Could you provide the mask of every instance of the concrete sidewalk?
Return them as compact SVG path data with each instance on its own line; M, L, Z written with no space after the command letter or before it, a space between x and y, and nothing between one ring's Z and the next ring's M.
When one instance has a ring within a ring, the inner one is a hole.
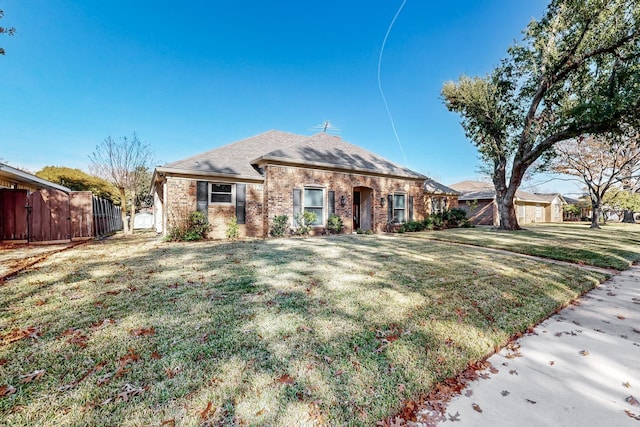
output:
M446 412L447 420L437 425L468 426L621 426L640 427L640 323L640 266L634 266L602 284L579 300L579 304L567 308L538 325L533 333L519 339L511 349L506 348L488 359L498 373L485 372L489 377L470 383L461 395L451 400Z

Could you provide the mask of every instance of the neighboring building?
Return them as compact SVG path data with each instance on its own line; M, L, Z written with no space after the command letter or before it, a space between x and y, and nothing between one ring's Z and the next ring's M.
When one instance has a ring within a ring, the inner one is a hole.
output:
M55 189L68 194L72 191L68 188L63 186L41 178L27 172L12 167L4 163L0 163L0 189L25 190L30 193L43 189Z
M303 211L314 211L318 217L313 233L324 233L329 215L336 214L343 219L345 234L358 230L379 232L387 229L388 224L423 219L430 209L427 202L446 199L451 208L456 204L456 192L445 187L425 189L427 177L342 140L338 137L322 133L308 137L274 130L156 168L153 177L152 190L154 197L154 221L157 232L166 233L168 228L187 217L191 211L204 211L213 227L209 237L224 238L228 221L234 217L240 225L240 236L267 237L272 226L274 217L286 214L292 227L294 214Z
M467 215L473 224L499 226L499 216L495 197L496 193L493 184L474 181L463 181L449 186L460 193L459 199L459 207L467 211ZM518 221L520 224L563 221L563 212L562 207L566 202L561 194L534 194L518 190L514 199L514 204Z

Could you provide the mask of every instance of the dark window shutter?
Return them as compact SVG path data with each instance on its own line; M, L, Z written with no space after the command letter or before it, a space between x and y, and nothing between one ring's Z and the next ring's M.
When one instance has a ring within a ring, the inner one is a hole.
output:
M328 191L328 214L329 216L333 214L335 214L335 191Z
M294 189L293 192L293 223L296 224L295 218L296 214L300 213L301 211L301 206L302 190L300 189Z
M394 202L393 196L394 195L390 194L387 196L388 214L388 222L392 222L394 218L393 202Z
M197 181L197 205L196 207L197 211L203 212L206 218L208 218L208 182L204 181Z
M413 221L413 212L414 200L414 196L409 196L408 208L409 212L408 214L409 218L409 221Z
M236 184L236 218L238 224L245 224L246 218L246 184Z

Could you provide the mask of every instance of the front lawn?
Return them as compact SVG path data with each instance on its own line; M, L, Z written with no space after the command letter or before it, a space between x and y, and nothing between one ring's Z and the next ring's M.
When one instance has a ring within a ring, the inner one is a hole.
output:
M0 285L0 418L6 425L297 425L371 425L401 409L403 401L427 392L435 383L448 378L507 342L512 334L523 331L604 278L601 274L490 252L486 250L400 236L345 236L240 242L163 243L148 233L129 239L120 237L90 243L50 256L46 261Z
M640 260L640 225L636 224L608 223L600 229L590 229L588 223L527 224L522 231L507 232L484 226L468 229L453 229L443 230L436 233L430 232L410 234L413 236L442 241L461 243L506 250L519 253L619 270L627 269L633 263Z

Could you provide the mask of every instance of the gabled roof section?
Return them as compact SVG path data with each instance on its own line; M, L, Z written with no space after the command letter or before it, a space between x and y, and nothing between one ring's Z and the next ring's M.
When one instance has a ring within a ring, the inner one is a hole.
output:
M275 130L271 130L261 134L174 162L155 169L159 172L168 172L189 175L216 176L226 175L238 178L253 179L262 179L262 175L250 164L250 160L274 150L283 149L307 138L303 136Z
M426 178L424 186L425 193L432 194L457 195L461 195L459 192L436 181L430 178Z
M343 141L340 137L329 135L325 133L319 133L293 144L271 151L253 159L251 163L256 165L270 162L302 165L303 166L320 167L386 175L415 179L427 179L424 175L420 174L355 145Z
M0 163L0 177L9 182L34 187L38 189L56 189L69 194L72 190L66 187L41 178L34 175L12 167L4 163Z

